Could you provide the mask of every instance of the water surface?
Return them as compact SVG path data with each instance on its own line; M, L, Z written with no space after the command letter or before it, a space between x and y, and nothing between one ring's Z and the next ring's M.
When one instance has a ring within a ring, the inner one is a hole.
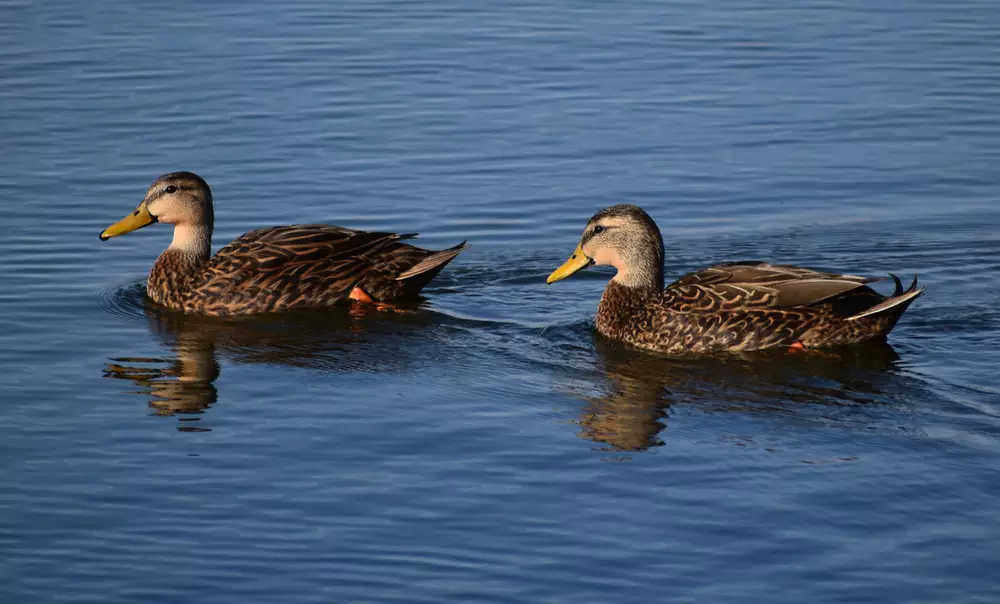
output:
M0 423L0 600L14 602L719 602L993 602L1000 593L998 324L1000 191L1000 5L988 0L877 6L870 2L496 2L80 3L0 2L0 200ZM825 356L772 354L699 360L670 360L624 350L596 336L590 323L608 273L597 268L549 287L543 278L571 252L589 215L618 201L642 204L664 230L670 277L719 261L762 259L865 274L918 273L928 292L911 307L885 346L866 346ZM427 247L473 244L434 281L417 312L396 315L358 307L331 313L220 323L166 313L143 302L142 280L171 233L161 225L102 244L96 234L134 207L154 176L192 169L213 185L218 247L249 229L274 224L326 221L354 227L418 232Z

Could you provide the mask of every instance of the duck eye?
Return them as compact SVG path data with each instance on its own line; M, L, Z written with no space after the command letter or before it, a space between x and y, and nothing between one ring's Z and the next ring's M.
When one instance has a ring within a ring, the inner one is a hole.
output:
M594 235L601 233L605 230L605 226L596 226L593 231Z
M168 194L172 194L177 192L177 187L173 185L170 185L165 188L165 192Z

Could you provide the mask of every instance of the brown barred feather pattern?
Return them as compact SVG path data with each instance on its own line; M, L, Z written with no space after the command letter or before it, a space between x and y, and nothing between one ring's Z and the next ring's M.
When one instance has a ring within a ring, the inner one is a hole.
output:
M923 290L916 289L916 282L904 293L899 285L894 296L884 297L866 285L876 279L819 272L800 267L745 261L714 266L684 276L660 291L629 287L610 281L597 308L596 327L604 336L639 347L671 354L743 351L790 346L798 342L807 347L817 347L857 343L887 335L907 307ZM865 316L855 317L880 304L886 305L884 310ZM899 303L885 304L897 299Z
M398 275L436 253L402 242L415 235L358 231L331 225L311 224L272 227L249 232L227 245L205 263L182 251L168 249L155 263L148 280L147 294L157 303L176 310L219 316L252 314L327 307L346 301L354 287L359 286L377 302L390 302L416 296L427 281L414 284L397 280ZM464 242L447 251L452 252L439 266L438 271L467 246Z

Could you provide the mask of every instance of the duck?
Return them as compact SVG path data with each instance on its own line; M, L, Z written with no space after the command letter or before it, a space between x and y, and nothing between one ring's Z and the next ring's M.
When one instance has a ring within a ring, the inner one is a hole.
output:
M137 209L103 231L99 237L103 242L159 222L174 226L171 245L156 259L146 281L146 294L154 303L178 312L215 316L231 316L329 308L351 300L389 306L415 297L450 262L469 246L466 241L445 250L431 251L404 242L418 235L356 230L328 224L299 224L267 227L247 232L211 255L214 214L212 191L205 180L193 172L181 171L161 175L152 182Z
M798 266L757 261L727 262L688 273L664 287L664 248L662 234L654 221L643 209L631 204L618 204L601 210L591 217L572 256L546 278L550 285L593 265L609 265L618 270L604 290L594 320L597 332L606 338L640 349L671 355L736 352L783 348L797 351L855 344L876 339L883 341L910 304L925 291L917 288L917 277L905 291L899 278L890 273L896 292L885 297L867 285L884 279L817 271Z

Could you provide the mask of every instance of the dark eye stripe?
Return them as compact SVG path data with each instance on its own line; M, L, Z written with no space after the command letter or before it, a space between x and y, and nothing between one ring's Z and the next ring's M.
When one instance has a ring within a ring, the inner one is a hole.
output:
M193 191L197 189L194 187L179 185L168 185L154 194L150 201L151 201L160 197L167 194L173 194L182 191Z

